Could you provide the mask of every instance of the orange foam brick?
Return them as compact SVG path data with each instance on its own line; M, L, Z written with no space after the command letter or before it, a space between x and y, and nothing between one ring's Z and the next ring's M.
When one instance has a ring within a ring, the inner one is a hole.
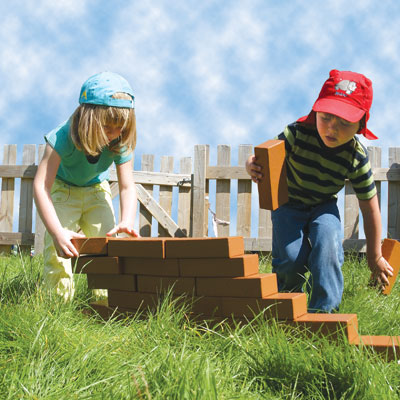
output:
M263 209L274 210L288 201L288 191L286 175L285 154L285 145L283 140L269 140L255 147L255 151L256 163L262 167L263 178L258 182L259 202L259 206Z
M106 255L107 255L107 250L108 238L104 237L95 237L91 238L74 238L70 240L79 253L80 254Z
M393 276L388 276L389 284L390 285L386 285L382 293L386 295L390 294L395 283L399 272L400 266L400 242L396 240L390 239L384 239L382 246L382 255L388 262L393 268Z

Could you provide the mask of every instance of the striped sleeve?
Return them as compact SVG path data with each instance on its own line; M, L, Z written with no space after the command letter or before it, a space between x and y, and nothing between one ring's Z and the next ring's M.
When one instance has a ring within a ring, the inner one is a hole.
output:
M354 190L358 199L363 200L368 200L375 196L377 192L376 187L371 168L367 152L364 146L357 140L355 148L355 154L351 171L349 173L348 177L352 184Z

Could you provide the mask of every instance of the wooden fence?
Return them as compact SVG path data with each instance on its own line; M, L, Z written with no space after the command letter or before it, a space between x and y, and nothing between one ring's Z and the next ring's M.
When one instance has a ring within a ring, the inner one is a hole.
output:
M210 150L208 145L195 145L194 150L194 157L184 157L179 160L179 172L175 172L175 161L173 157L163 155L160 159L160 171L155 171L155 155L142 155L140 162L140 170L133 171L139 199L138 227L141 236L243 236L245 240L245 248L249 251L270 251L272 231L269 211L258 209L257 188L251 181L244 168L245 161L253 151L253 145L239 145L237 157L237 165L231 165L231 147L226 145L218 145L216 165L210 165ZM33 247L36 253L41 253L43 249L44 227L33 204L32 182L44 150L44 145L23 145L21 164L17 164L17 145L4 145L3 162L0 166L1 189L0 208L0 251L9 252L10 245L17 244L27 250ZM400 239L400 215L399 211L400 187L400 148L389 148L388 168L381 168L381 148L370 146L369 151L375 179L377 183L379 198L388 199L381 207L387 214L387 232L382 233L386 237ZM360 239L359 228L359 212L357 200L350 184L345 185L342 215L344 220L344 245L346 249L365 251L365 239ZM118 195L117 177L115 171L111 169L110 178L113 197ZM15 205L18 205L18 212L14 212Z

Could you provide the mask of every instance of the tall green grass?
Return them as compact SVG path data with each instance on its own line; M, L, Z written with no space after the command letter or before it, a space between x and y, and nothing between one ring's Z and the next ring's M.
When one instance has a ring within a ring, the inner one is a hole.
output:
M139 315L123 320L114 319L106 322L84 313L93 295L86 287L86 276L77 276L77 291L73 302L65 303L43 290L41 279L42 261L40 257L12 256L0 258L0 399L285 399L396 399L400 397L400 374L398 362L386 362L372 352L348 345L344 339L334 343L317 336L307 338L299 332L275 322L266 323L257 315L250 324L242 325L195 323L188 320L185 307L168 297L159 305L157 312L144 316ZM341 312L357 312L361 334L400 334L400 322L397 311L400 285L396 286L390 296L384 297L367 285L369 274L365 261L353 256L347 258L343 268L345 276L345 291ZM270 271L270 259L262 257L261 270Z

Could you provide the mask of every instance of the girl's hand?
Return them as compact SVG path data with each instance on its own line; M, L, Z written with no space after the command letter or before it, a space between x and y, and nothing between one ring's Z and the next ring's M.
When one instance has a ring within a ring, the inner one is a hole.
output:
M383 289L384 287L385 286L389 284L388 276L393 276L393 268L386 260L383 256L380 256L376 261L369 265L370 268L372 272L372 279L374 283Z
M82 234L71 231L66 229L62 229L53 239L54 244L58 255L60 257L66 258L79 257L79 253L74 246L71 241L71 239L76 238L85 238L86 236Z
M254 182L257 183L262 179L263 175L261 172L262 169L260 165L256 164L256 158L254 155L250 156L246 162L246 170L249 175Z
M116 234L121 233L125 233L129 235L135 237L139 237L140 235L129 225L131 224L126 223L123 221L122 221L106 234L108 236L113 236Z

